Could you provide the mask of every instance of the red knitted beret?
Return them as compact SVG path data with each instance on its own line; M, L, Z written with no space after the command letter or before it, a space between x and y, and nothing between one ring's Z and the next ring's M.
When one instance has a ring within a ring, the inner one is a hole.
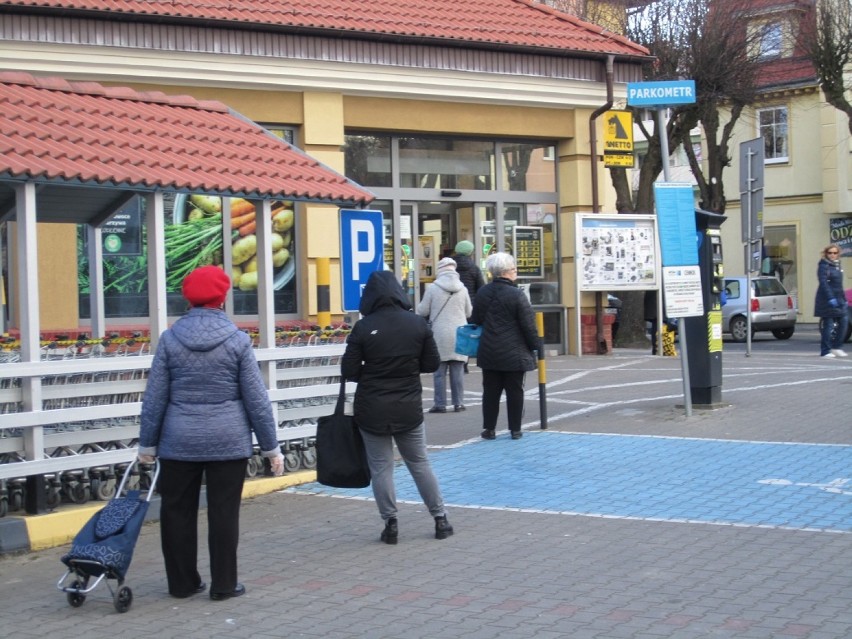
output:
M221 268L212 265L198 268L191 272L183 281L182 290L183 295L193 307L211 307L215 308L221 306L224 302L232 284L231 279Z

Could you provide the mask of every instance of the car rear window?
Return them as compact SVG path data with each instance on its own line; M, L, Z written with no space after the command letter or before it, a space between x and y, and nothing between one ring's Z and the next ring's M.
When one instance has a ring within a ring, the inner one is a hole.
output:
M780 281L774 278L763 278L754 280L755 292L757 297L780 295L787 295L787 292Z
M741 294L740 287L740 282L737 280L726 280L726 292L728 299L733 300L739 298Z

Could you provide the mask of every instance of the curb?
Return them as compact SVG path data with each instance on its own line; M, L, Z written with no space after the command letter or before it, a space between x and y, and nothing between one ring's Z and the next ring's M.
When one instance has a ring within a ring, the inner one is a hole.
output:
M42 550L63 545L71 542L86 522L108 502L104 501L75 506L69 506L41 515L17 516L0 518L0 555L24 551ZM316 481L316 470L296 472L278 477L264 477L247 480L243 489L242 498L247 499L277 491L290 487ZM160 497L153 497L145 518L146 522L159 520ZM202 486L200 508L206 508L206 492Z

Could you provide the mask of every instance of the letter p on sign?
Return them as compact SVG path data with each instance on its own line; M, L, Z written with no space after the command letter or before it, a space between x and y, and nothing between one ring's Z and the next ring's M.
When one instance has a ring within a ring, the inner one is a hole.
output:
M343 302L343 310L347 312L358 310L363 287L372 272L384 268L383 257L383 228L381 211L342 209L340 213L341 245L341 267Z

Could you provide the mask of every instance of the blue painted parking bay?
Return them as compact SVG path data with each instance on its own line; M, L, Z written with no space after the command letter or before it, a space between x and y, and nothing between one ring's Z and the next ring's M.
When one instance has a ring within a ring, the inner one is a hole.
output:
M664 437L532 431L516 442L503 433L494 441L477 441L431 453L431 459L448 506L489 508L618 518L848 532L852 532L852 446ZM396 470L397 497L400 501L421 502L408 472L400 465ZM289 490L370 499L371 489L339 490L312 483Z

